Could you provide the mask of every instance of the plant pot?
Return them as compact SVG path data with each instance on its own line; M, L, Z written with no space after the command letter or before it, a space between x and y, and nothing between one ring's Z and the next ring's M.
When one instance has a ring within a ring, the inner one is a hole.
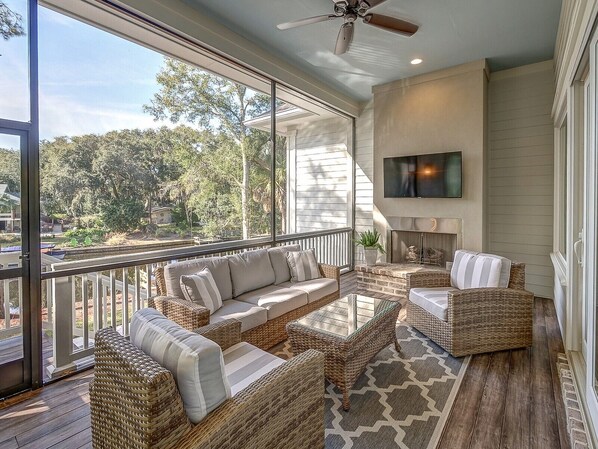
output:
M378 257L378 249L373 248L364 248L364 253L366 261L366 266L371 266L375 265Z

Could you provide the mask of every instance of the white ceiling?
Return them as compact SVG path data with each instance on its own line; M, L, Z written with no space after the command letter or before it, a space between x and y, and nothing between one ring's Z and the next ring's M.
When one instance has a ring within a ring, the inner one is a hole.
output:
M492 72L549 59L553 56L561 5L561 0L388 0L373 10L378 13L404 18L420 25L419 31L410 39L372 27L359 22L356 27L353 43L348 53L337 57L332 53L342 18L285 31L277 30L276 24L316 15L332 13L333 0L184 0L199 11L278 56L298 66L339 90L359 100L366 100L371 97L371 86L484 58L488 59ZM417 57L425 61L418 66L411 66L410 61Z

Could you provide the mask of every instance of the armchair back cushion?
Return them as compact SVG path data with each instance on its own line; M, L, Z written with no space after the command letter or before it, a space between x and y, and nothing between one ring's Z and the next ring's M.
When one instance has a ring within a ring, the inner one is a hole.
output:
M232 291L234 298L246 292L259 289L259 288L271 285L275 282L275 273L266 249L261 249L228 256L230 271L232 282Z
M296 245L292 245L270 248L268 252L273 269L275 273L275 285L290 281L291 276L286 256L287 252L294 251L300 251L302 247L298 244Z
M184 329L166 318L159 312L151 307L134 313L131 323L130 336L131 342L154 360L173 374L189 420L193 423L198 423L209 413L231 396L231 389L226 376L222 350L216 343L202 336Z
M174 296L181 298L185 297L180 285L181 276L194 275L206 267L210 270L222 299L223 300L231 299L233 294L231 278L228 259L225 257L212 257L210 258L201 258L169 264L164 267L164 278L167 295Z
M502 266L502 260L496 256L484 255L467 251L460 250L456 251L451 273L451 286L459 289L480 288L487 288L485 287L495 288L499 286Z

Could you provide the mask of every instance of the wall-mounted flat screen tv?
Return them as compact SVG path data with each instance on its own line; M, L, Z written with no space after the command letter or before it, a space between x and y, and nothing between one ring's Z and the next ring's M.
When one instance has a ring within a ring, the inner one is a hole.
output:
M425 198L462 198L462 152L448 152L446 153L428 154L412 156L393 157L384 159L384 198L412 197Z

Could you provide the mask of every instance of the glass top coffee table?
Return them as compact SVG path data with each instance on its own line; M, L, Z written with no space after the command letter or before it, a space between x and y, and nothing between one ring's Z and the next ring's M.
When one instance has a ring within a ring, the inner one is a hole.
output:
M298 319L287 324L287 331L294 355L296 355L312 348L325 354L325 377L337 386L343 394L343 409L350 410L349 391L363 371L371 358L390 344L394 344L396 350L401 351L396 338L396 323L401 306L399 302L352 294L337 300Z

